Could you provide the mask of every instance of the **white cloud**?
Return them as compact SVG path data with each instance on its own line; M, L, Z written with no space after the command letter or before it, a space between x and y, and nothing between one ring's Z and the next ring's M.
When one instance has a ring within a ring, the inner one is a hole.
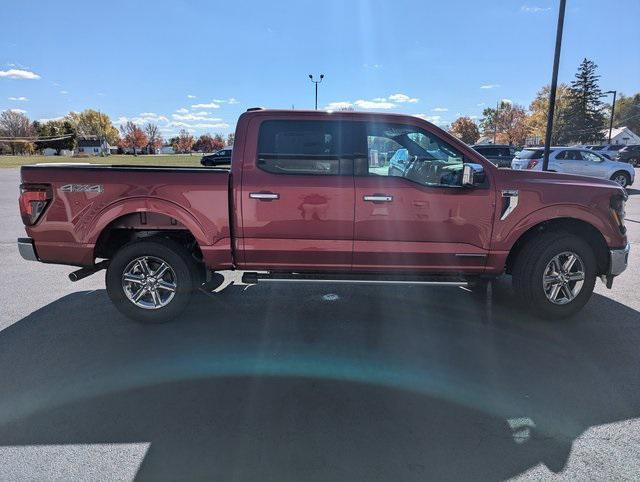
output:
M483 102L481 102L476 105L479 107L481 107L485 105L485 103Z
M420 100L417 98L412 98L406 95L401 93L397 93L389 96L388 99L393 102L402 103L416 103Z
M431 110L434 112L447 112L448 110L448 108L440 107L436 107Z
M22 79L33 80L37 80L41 78L40 75L28 70L18 69L11 69L4 71L0 69L0 78Z
M371 100L374 100L372 101L379 102L384 102L388 100L384 97L377 97Z
M148 123L165 123L170 121L166 116L157 114L152 112L143 112L137 116L131 117L121 116L112 123L115 125L121 125L125 124L130 121L138 125L142 125Z
M196 97L196 96L191 94L187 94L187 98L191 99L195 99Z
M378 63L370 64L365 63L363 66L366 69L379 69L383 67L383 65Z
M365 109L390 109L396 106L391 102L378 102L371 100L363 100L361 99L354 102L355 106Z
M208 121L215 122L222 120L219 118L215 118L209 117L205 115L200 115L200 113L194 113L190 114L186 114L182 115L178 114L172 114L172 118L179 121Z
M521 7L521 11L527 13L539 13L543 12L548 11L552 8L548 7L542 7L534 6L522 5Z
M441 115L430 115L422 113L418 114L413 114L413 116L420 118L437 125L442 125L446 123L441 120Z
M328 104L325 108L327 110L337 110L349 108L353 106L354 105L350 102L344 101L339 101L335 102L332 102Z
M97 95L100 96L105 96L106 94L102 92L98 92Z
M512 104L513 104L513 101L511 99L505 98L503 99L501 99L501 103Z
M68 93L68 91L64 90L61 90L59 93L63 95L69 94Z
M238 103L237 99L236 99L233 97L232 97L228 99L228 104L236 104Z
M228 128L229 124L223 122L220 122L216 123L201 123L192 125L192 127L194 127L198 129L221 129Z
M500 87L500 85L498 84L485 84L480 86L481 89L491 89Z
M195 104L191 106L194 109L205 109L209 108L214 109L220 108L220 104L213 102L209 103L207 103Z
M38 119L38 122L42 123L46 123L52 121L59 121L64 119L64 116L58 116L60 117L48 118L44 118Z
M9 99L7 100L14 101L29 101L28 97L22 96L17 97L11 96L7 98Z
M176 112L177 113L181 114L185 114L189 112L189 110L185 108L179 108L181 109L177 109Z
M468 117L473 120L474 120L479 118L480 117L476 115L472 115Z
M9 111L16 113L26 114L27 112L26 110L20 109L9 109Z
M140 113L139 116L144 117L157 117L157 114L152 112L142 112L144 113Z

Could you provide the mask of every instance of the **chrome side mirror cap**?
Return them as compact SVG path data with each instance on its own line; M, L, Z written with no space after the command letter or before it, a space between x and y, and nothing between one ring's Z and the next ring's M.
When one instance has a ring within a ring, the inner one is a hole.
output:
M471 163L466 163L463 165L462 186L465 187L474 187L478 185L483 184L485 180L485 174L483 166L479 164Z

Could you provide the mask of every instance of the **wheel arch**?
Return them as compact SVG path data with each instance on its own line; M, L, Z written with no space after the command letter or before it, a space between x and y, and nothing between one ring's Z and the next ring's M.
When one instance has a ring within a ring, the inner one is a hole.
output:
M550 219L538 223L531 227L521 234L510 249L505 265L506 272L510 274L515 260L526 244L543 233L554 232L572 234L576 235L586 240L593 249L597 264L597 274L604 274L608 270L609 260L609 249L606 240L600 231L590 223L580 219L568 217L562 217L558 218Z

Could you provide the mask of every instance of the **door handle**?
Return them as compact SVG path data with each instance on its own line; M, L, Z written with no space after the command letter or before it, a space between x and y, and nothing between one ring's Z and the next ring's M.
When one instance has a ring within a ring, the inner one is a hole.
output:
M363 198L364 201L378 203L387 202L391 202L393 201L393 197L389 195L379 194L375 194L373 195L365 195Z
M268 201L272 200L276 200L280 197L278 193L266 192L251 192L249 195L250 198L255 199Z

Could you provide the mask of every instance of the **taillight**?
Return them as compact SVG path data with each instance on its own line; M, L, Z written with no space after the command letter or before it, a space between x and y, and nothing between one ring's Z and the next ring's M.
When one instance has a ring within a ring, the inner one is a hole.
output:
M540 161L533 159L529 161L527 165L527 169L532 169L536 167Z
M52 198L52 191L50 185L23 184L20 187L20 194L19 203L21 216L24 224L28 226L35 224L44 212Z

